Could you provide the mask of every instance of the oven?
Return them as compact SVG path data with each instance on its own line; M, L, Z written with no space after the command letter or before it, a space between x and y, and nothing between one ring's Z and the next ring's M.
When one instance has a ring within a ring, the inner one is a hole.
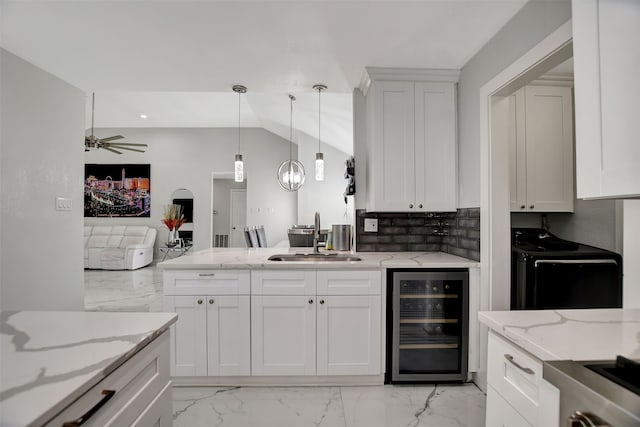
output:
M575 309L598 308L622 308L622 257L614 252L561 239L543 229L533 228L513 228L512 236L511 309Z
M580 362L570 361L552 361L544 362L543 369L543 378L560 390L560 403L559 426L564 427L636 427L640 425L640 364L619 355L615 361Z

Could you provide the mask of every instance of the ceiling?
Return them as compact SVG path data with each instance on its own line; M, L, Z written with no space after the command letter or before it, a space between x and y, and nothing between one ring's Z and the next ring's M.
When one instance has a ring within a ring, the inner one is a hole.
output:
M110 1L2 0L0 4L0 43L2 47L87 92L88 107L87 124L90 125L90 92L96 91L95 127L235 127L238 123L238 95L230 91L233 84L244 84L249 90L242 98L242 126L261 126L285 138L289 138L289 92L299 98L294 105L294 129L318 137L318 94L311 89L315 83L325 83L329 88L321 97L323 141L351 153L352 115L351 93L359 84L366 66L414 68L460 68L522 7L526 0L419 0L407 1L345 0L339 1L288 0L183 1L154 0Z

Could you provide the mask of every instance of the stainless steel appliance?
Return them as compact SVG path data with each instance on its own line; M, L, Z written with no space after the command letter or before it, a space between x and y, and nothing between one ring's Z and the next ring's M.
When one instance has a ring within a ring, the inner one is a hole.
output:
M385 382L390 383L415 382L467 381L468 339L468 273L467 269L388 269L387 286L387 366Z
M343 251L350 251L352 247L352 240L351 225L337 224L332 224L332 245L334 250Z
M290 247L313 247L314 231L315 229L313 225L293 225L288 231L288 236ZM326 237L328 233L328 230L320 230L320 241L326 241Z
M561 239L543 229L533 228L512 228L511 309L560 309L583 308L620 308L622 304L622 257L617 253Z
M582 362L568 361L553 361L545 362L543 368L543 378L560 390L560 426L578 427L585 426L601 427L608 426L623 427L640 426L640 363L619 356L615 361Z

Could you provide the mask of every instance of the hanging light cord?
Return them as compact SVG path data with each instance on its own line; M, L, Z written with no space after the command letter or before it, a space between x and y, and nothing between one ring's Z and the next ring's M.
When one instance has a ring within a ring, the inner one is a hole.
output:
M242 92L238 91L238 153L240 153L240 123L240 115L241 93Z
M322 88L320 85L318 88L319 95L318 96L318 106L319 104L318 110L319 114L318 127L319 127L318 134L318 152L320 152L321 131L320 120L321 122L321 110L320 112L321 104L320 99Z
M290 160L292 160L292 124L293 106L292 108L293 100L296 98L292 95L289 95L290 101Z

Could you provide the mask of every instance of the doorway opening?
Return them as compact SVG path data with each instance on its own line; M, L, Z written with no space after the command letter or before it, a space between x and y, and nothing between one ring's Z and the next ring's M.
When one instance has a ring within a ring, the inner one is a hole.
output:
M239 182L235 182L233 173L213 173L212 179L211 214L211 247L246 247L243 233L246 226L247 196L247 181Z

